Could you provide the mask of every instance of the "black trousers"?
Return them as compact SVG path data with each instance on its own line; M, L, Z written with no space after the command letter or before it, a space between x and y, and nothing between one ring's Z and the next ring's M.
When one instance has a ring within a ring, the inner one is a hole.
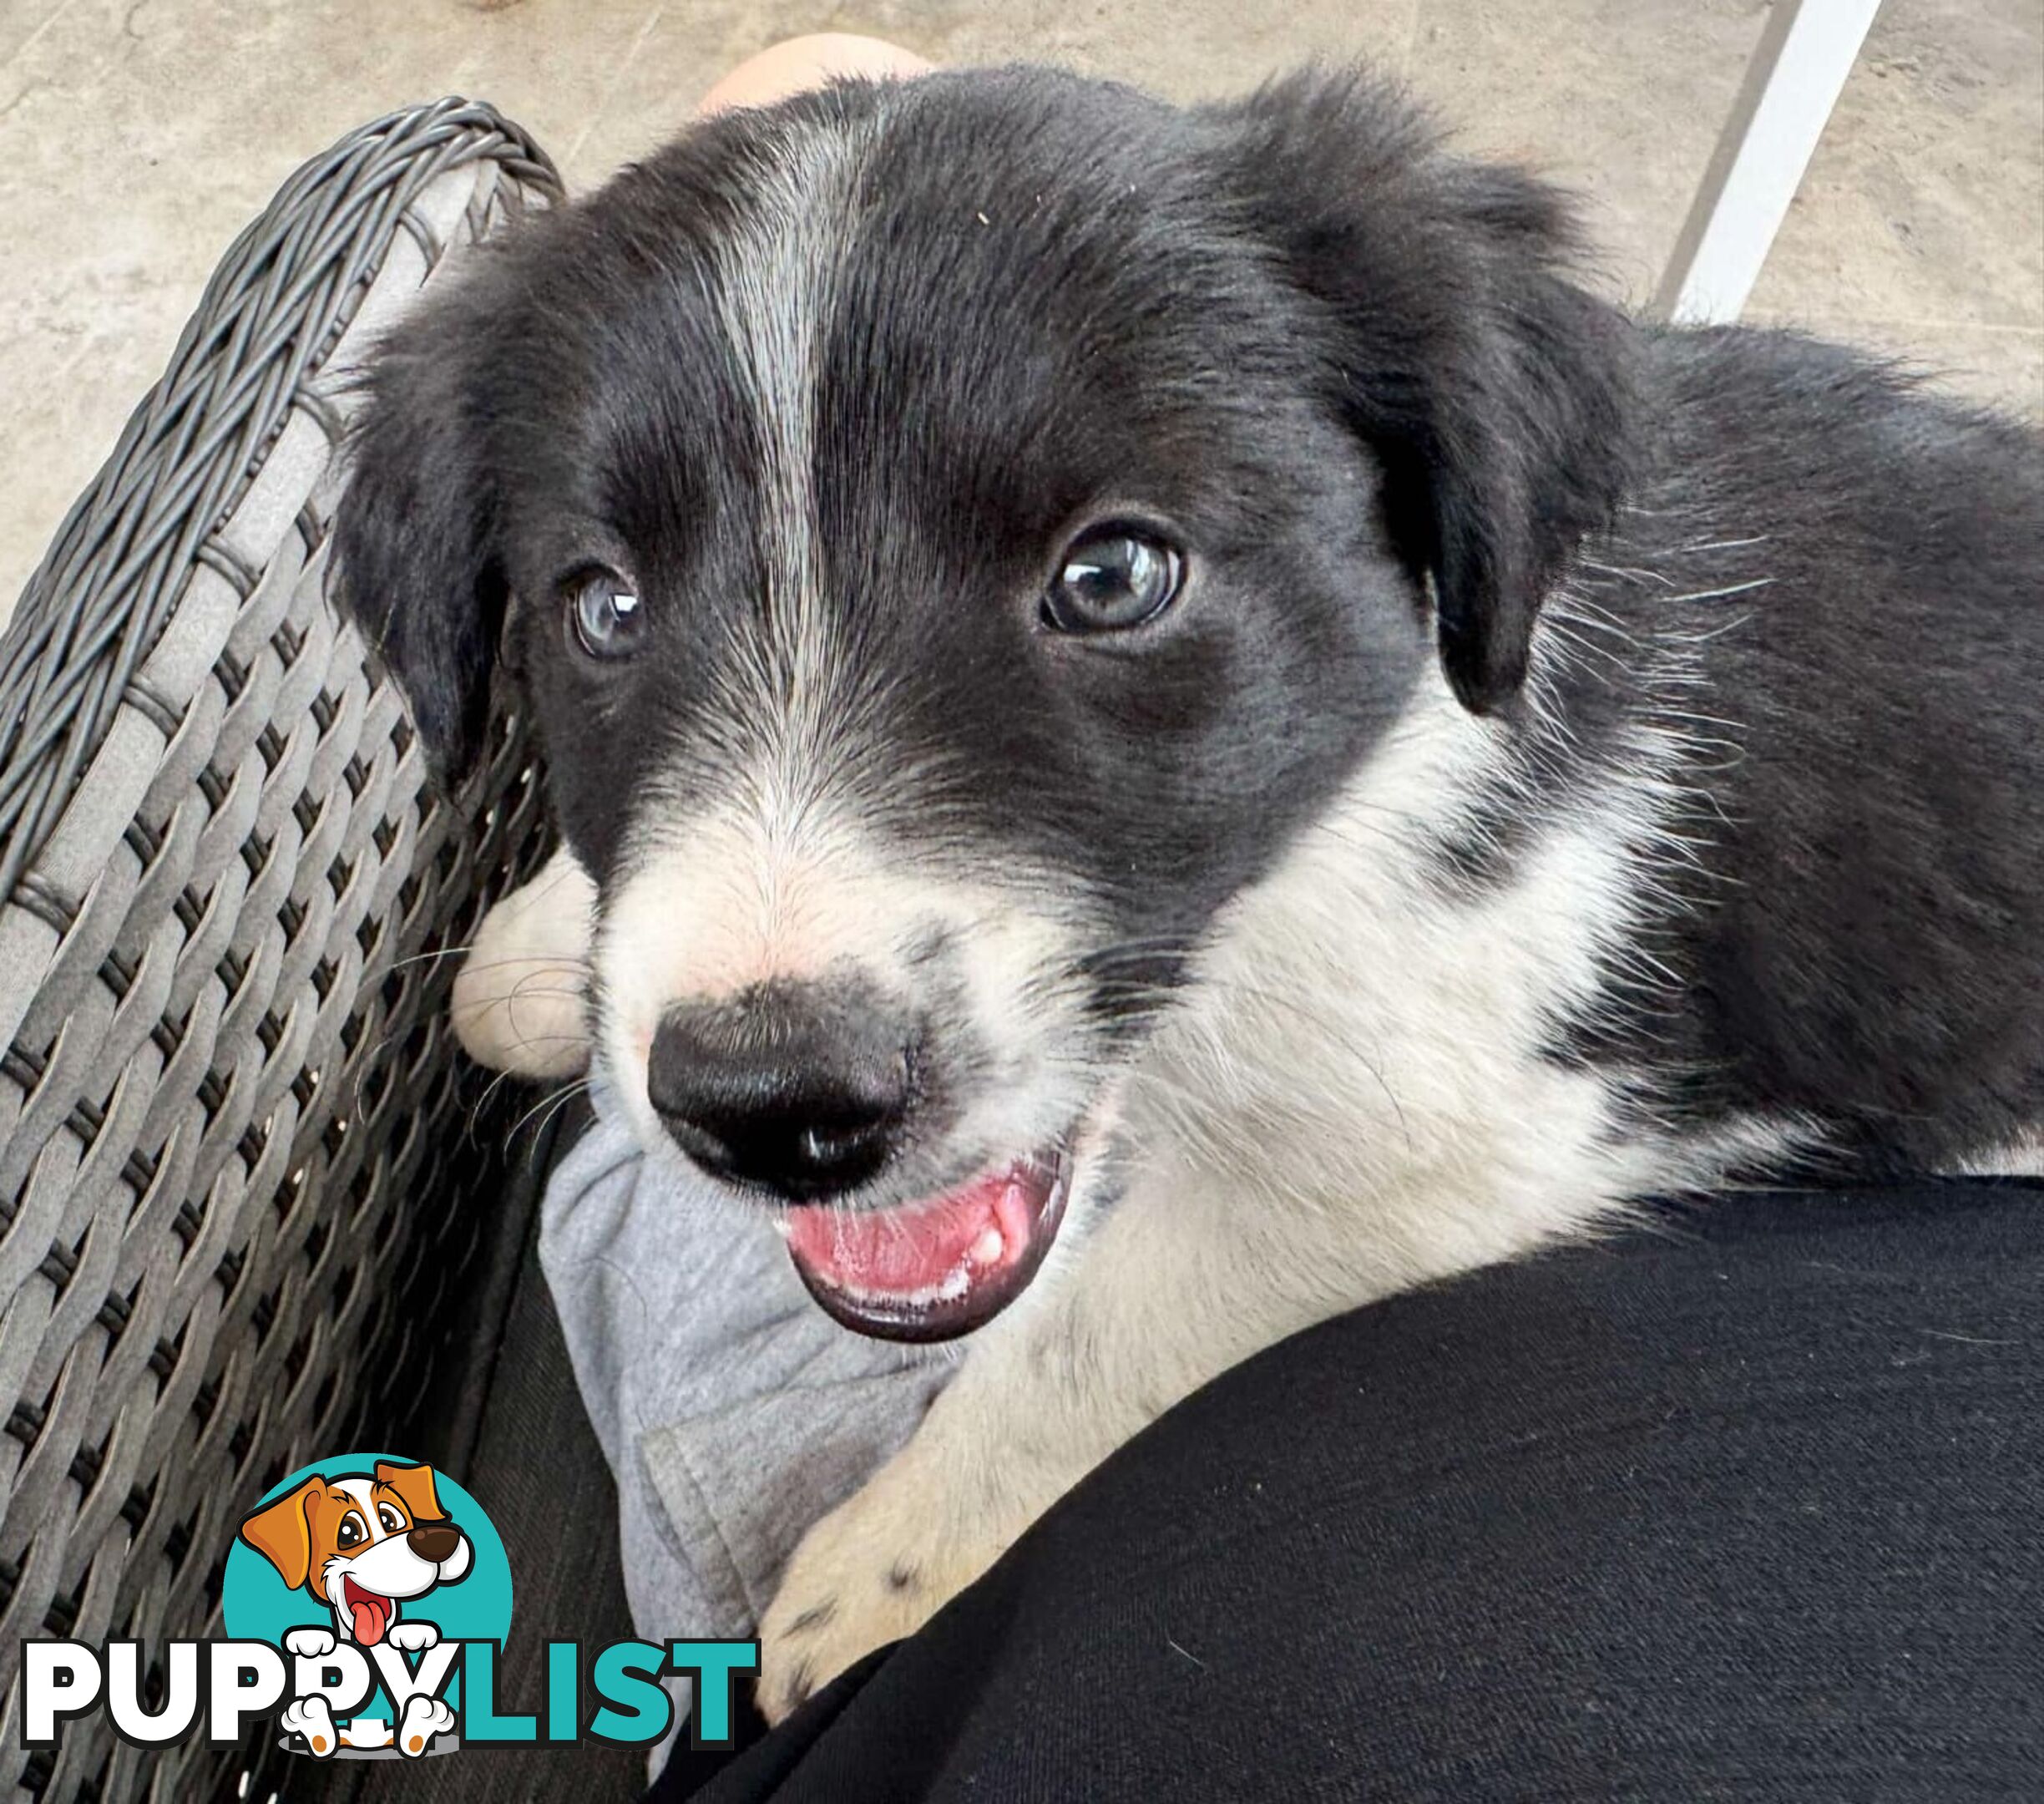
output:
M1647 1229L1399 1297L1294 1337L1207 1386L1113 1457L919 1634L873 1657L736 1756L679 1756L652 1796L794 1800L1681 1799L2044 1799L2044 1186L2001 1181L1842 1193L1741 1196L1656 1216Z

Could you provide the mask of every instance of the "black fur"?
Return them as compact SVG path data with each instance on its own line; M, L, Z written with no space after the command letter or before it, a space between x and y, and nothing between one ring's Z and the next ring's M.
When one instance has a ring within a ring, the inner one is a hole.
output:
M1432 655L1466 707L1505 721L1520 759L1471 831L1441 832L1443 897L1509 881L1544 819L1596 802L1642 723L1679 732L1688 849L1658 848L1656 896L1616 1013L1577 1025L1556 1055L1654 1073L1640 1104L1704 1122L1751 1110L1807 1112L1842 1152L1884 1163L1933 1163L2007 1140L2044 1118L2044 451L2032 430L1958 405L1857 354L1783 333L1645 330L1575 282L1567 207L1533 178L1451 157L1406 103L1369 81L1311 75L1202 112L1040 71L939 76L890 91L853 84L706 124L589 200L523 232L397 332L377 373L338 545L347 597L407 692L425 739L449 771L474 754L499 641L516 652L549 745L564 830L600 879L655 768L665 806L719 780L714 759L691 765L717 676L757 631L770 545L756 429L711 299L749 200L791 155L879 123L836 261L830 332L815 378L817 521L827 594L862 677L840 700L847 779L901 800L892 831L969 859L1009 846L1071 874L1109 912L1095 972L1101 1013L1140 1012L1227 899L1266 870L1397 720ZM1126 642L1075 644L1040 632L1035 601L1063 534L1105 507L1162 516L1191 546L1198 592ZM564 648L560 585L591 560L630 572L653 612L655 642L630 666L594 668Z

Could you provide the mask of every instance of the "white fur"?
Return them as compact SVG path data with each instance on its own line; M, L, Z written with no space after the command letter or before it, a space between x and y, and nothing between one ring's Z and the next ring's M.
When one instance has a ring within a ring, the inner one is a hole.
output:
M2044 1177L2044 1133L2020 1138L2004 1145L1988 1149L1964 1163L1956 1174L1984 1177Z
M537 876L491 908L454 983L451 1015L458 1036L472 1057L487 1066L540 1080L568 1077L581 1070L587 1062L589 1041L587 1013L588 959L595 908L595 887L573 854L559 849Z

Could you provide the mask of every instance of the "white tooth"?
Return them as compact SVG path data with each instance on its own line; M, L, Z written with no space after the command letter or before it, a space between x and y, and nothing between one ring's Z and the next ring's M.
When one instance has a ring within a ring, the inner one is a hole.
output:
M985 1265L998 1262L1004 1250L1004 1242L999 1228L989 1224L970 1249L970 1256L974 1264Z

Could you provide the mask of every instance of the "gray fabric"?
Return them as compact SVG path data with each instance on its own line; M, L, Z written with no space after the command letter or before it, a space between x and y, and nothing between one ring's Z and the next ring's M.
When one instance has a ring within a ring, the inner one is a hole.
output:
M940 1357L868 1339L837 1328L806 1295L767 1211L723 1198L671 1161L649 1163L599 1089L594 1125L553 1173L542 1207L540 1257L589 1417L617 1480L624 1583L635 1625L647 1639L751 1634L795 1542L811 1523L855 1488L913 1430L951 1366Z

